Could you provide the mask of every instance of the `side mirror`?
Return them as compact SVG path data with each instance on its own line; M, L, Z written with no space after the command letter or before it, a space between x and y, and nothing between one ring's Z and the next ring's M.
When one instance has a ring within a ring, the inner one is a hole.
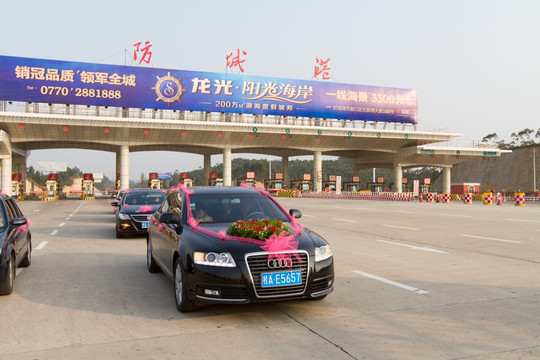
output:
M178 225L179 223L179 218L177 214L172 212L166 212L162 214L161 214L159 218L159 221L163 223L169 224L173 224Z
M112 202L111 201L111 205L115 207L118 207L119 205L117 200L116 200Z
M290 209L289 212L290 215L295 218L298 219L302 217L302 214L300 210L296 209Z
M15 218L11 220L11 224L14 226L21 226L27 224L27 219L24 217L18 217L20 218Z

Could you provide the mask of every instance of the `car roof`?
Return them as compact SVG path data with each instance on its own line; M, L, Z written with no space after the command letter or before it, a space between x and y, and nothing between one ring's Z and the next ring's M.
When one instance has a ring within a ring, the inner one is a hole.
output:
M232 194L253 194L260 193L260 191L254 188L235 186L227 187L229 186L202 186L200 187L193 187L189 188L189 191L193 191L194 196L195 195L221 194L223 195Z
M161 192L165 193L167 191L163 189L145 188L135 188L133 189L126 189L126 193L137 192Z

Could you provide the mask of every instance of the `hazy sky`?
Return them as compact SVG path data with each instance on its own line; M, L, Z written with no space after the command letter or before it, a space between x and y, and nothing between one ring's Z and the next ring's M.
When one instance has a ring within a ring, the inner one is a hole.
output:
M238 1L185 1L175 0L131 1L97 0L86 2L58 0L5 1L1 8L0 32L2 36L0 55L124 65L126 48L131 55L134 43L148 41L152 44L152 66L161 68L215 72L225 72L227 54L238 49L247 52L244 74L297 79L312 79L316 58L330 58L330 77L335 82L414 89L419 91L419 124L435 131L442 128L452 133L464 134L454 142L481 140L486 134L497 133L501 139L510 139L511 133L530 128L536 131L540 126L537 110L540 97L540 0L454 0L330 1L308 0ZM111 153L76 150L32 151L27 164L35 166L36 161L62 161L85 172L101 172L113 179L115 170L115 155ZM130 154L130 179L140 179L140 173L186 171L203 166L203 156L184 153L145 153ZM212 165L222 161L221 156L212 156Z

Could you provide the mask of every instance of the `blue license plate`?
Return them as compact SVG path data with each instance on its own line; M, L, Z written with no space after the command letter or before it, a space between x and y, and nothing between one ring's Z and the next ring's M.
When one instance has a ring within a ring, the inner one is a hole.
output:
M145 229L149 227L149 221L145 221L147 222L142 222L141 225L142 228Z
M261 273L261 285L263 288L268 287L289 286L294 285L298 285L302 283L301 271L286 271L282 272Z

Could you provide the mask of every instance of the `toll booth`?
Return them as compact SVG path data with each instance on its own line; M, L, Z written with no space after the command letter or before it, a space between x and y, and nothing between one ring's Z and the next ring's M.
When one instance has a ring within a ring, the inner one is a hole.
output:
M24 193L24 183L22 179L22 174L18 173L14 173L13 175L12 173L12 179L11 186L12 184L11 191L11 197L15 199L20 199L23 197Z
M209 173L208 186L217 186L217 180L218 176L217 172L211 172Z
M209 174L209 178L208 185L211 186L223 186L223 180L222 178L218 178L218 173L216 172L212 172Z
M162 181L163 180L159 179L159 176L157 172L151 172L153 173L149 173L148 188L155 189L162 189Z
M43 199L41 200L46 201L56 200L59 198L60 186L59 180L58 173L50 173L48 176L48 181L47 179L44 184Z
M95 198L95 189L94 185L95 183L94 178L92 173L83 173L83 178L81 182L81 200L94 200Z
M194 186L194 182L193 179L190 178L189 172L181 172L180 175L180 179L179 183L183 184L184 186L189 188Z
M402 192L409 192L409 188L408 179L404 177L402 178L401 191Z
M358 176L353 176L352 178L352 182L348 182L344 184L346 192L359 192L361 187L360 186L360 177Z
M291 189L296 189L302 192L310 192L312 189L311 173L304 173L302 179L303 180L292 180L291 183Z
M369 183L367 184L367 188L373 193L379 193L384 191L384 177L382 177L378 176L375 183Z
M328 180L324 182L323 183L322 185L324 190L329 192L336 191L336 175L328 175Z
M251 187L255 187L255 172L249 171L247 172L246 173L246 179L245 181L246 185Z
M423 181L423 185L422 183L419 187L419 192L422 194L426 194L432 192L431 187L431 179L429 178L424 178Z
M283 189L283 173L279 172L277 172L274 179L266 179L264 184L267 191L278 191L282 189Z

